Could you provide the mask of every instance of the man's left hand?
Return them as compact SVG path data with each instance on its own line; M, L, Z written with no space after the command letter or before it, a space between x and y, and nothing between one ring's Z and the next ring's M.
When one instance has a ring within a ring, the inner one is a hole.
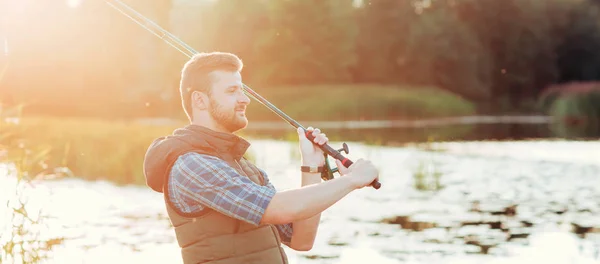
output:
M298 128L299 141L302 161L302 166L325 166L325 161L324 152L316 145L314 143L321 145L328 143L328 139L325 133L321 133L321 132L318 128L314 129L311 127L309 127L305 130L312 134L315 137L313 143L307 138L302 128Z

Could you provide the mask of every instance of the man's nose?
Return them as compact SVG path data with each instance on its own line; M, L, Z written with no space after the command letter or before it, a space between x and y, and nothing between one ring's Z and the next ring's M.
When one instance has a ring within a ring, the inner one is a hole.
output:
M251 100L250 99L245 93L243 90L240 90L241 95L238 97L238 101L241 103L249 104Z

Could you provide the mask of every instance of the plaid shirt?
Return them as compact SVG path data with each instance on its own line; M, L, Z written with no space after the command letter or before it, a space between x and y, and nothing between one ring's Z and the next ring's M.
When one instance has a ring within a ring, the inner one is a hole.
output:
M170 198L176 207L186 213L198 212L207 206L228 216L253 224L258 225L269 203L277 191L269 181L267 175L263 170L259 169L266 182L265 186L258 185L245 176L241 175L224 161L215 157L196 153L188 153L179 157L172 168L168 186ZM291 223L283 225L276 225L283 242L290 243L293 228Z

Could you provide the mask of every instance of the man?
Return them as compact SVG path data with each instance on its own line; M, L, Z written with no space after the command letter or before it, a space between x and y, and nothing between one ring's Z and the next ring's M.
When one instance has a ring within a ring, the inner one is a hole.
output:
M147 151L144 163L144 171L147 183L153 190L164 193L167 211L174 228L184 263L289 263L281 244L300 251L310 250L313 245L320 219L320 213L354 190L367 186L378 177L378 171L370 162L360 159L347 169L337 162L343 176L321 183L320 173L304 172L299 168L302 179L302 188L277 192L266 174L243 157L250 143L233 133L246 127L248 122L245 112L250 100L243 92L241 75L242 61L231 53L214 52L197 54L186 63L182 71L180 90L184 110L190 121L189 125L175 130L172 135L156 139ZM304 132L299 129L301 166L323 167L325 163L323 152L305 137ZM326 135L317 129L307 128L315 136L314 143L323 145L329 141Z

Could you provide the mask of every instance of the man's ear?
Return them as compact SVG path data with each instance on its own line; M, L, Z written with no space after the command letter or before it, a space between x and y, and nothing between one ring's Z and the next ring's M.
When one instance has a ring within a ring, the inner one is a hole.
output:
M203 110L208 108L208 104L209 102L208 98L206 94L199 91L193 91L191 95L191 99L192 105L193 105L197 108Z

